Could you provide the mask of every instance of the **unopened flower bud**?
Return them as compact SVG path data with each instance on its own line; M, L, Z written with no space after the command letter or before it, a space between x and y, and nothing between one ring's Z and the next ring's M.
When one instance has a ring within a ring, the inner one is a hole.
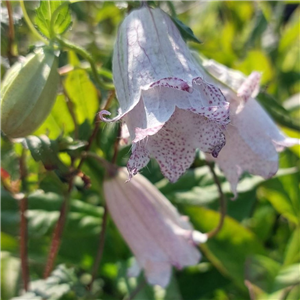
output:
M23 137L35 131L43 122L50 112L55 100L59 83L58 64L58 59L52 51L43 49L39 49L34 53L28 55L24 61L16 63L7 73L3 81L1 88L2 99L1 102L1 130L8 136L14 138Z
M187 218L180 215L176 209L168 200L165 196L158 191L156 187L140 174L138 174L130 181L126 183L127 173L125 168L120 168L115 174L115 176L104 181L104 193L108 209L114 221L136 258L136 263L129 269L129 276L137 276L142 268L143 269L148 282L153 285L157 284L163 287L167 286L170 280L171 274L171 267L174 266L178 269L188 266L195 265L199 262L201 256L195 244L206 242L208 236L194 230Z

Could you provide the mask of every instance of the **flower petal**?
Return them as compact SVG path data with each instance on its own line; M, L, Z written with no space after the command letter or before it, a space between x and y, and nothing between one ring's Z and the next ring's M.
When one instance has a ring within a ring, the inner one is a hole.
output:
M131 12L125 19L120 27L116 44L114 49L113 62L113 73L117 96L121 109L120 116L124 115L134 107L140 99L142 90L148 89L151 84L169 76L180 78L191 84L193 78L201 76L201 72L194 62L194 59L175 25L168 15L159 9L152 9L148 7L142 7L142 8Z
M148 283L152 285L159 285L164 288L169 284L171 276L171 266L169 263L161 262L147 262L144 267L145 267L145 273Z
M251 97L256 97L259 92L261 75L259 72L252 72L246 79L237 91L237 96L242 98L245 102Z
M247 103L240 112L234 117L232 117L232 124L237 128L240 135L249 145L254 152L258 154L263 158L270 159L270 152L271 150L267 147L268 141L273 141L274 145L277 145L277 147L282 149L282 146L287 146L292 145L297 143L297 139L287 139L286 137L279 129L270 117L258 103L254 98L250 98ZM278 156L274 154L276 157Z
M153 156L158 162L164 176L168 178L171 182L175 182L190 166L193 162L195 155L195 149L198 148L205 152L212 153L215 158L225 144L225 136L222 131L221 125L216 125L215 122L207 120L206 118L177 108L172 117L158 133L148 138L147 147L151 156Z
M104 181L104 191L107 205L113 219L135 256L138 265L145 270L148 281L152 284L158 284L165 287L168 284L172 265L178 268L197 264L200 258L200 254L192 240L193 230L188 221L182 219L178 212L158 190L145 178L139 174L125 185L126 174L124 169L120 169L116 176ZM136 265L131 271L131 275L137 274L139 268Z
M226 144L219 154L218 158L214 159L211 157L208 158L216 161L224 173L231 186L233 193L237 196L237 186L239 178L243 172L247 171L255 175L259 175L267 179L273 176L278 171L278 155L271 141L265 140L264 145L268 154L268 156L263 155L254 151L244 139L240 135L236 127L229 125L226 132Z
M132 153L129 159L127 164L127 168L129 173L129 178L131 178L138 173L138 171L147 165L150 159L149 151L146 147L146 141L144 140L132 145Z

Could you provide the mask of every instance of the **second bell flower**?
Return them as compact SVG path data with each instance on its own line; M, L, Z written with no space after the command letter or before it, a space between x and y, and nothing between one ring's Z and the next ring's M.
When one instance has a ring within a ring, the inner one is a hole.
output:
M133 145L132 153L127 166L130 176L134 175L149 162L150 157L154 157L158 162L163 175L173 182L179 178L193 162L196 148L217 157L219 152L225 144L225 127L229 122L229 105L219 88L205 81L202 73L170 17L158 8L154 9L145 6L130 13L120 26L113 56L113 74L117 97L120 104L119 115L110 121L116 121L123 118L128 128ZM104 120L109 121L103 116L111 113L102 111L99 116Z

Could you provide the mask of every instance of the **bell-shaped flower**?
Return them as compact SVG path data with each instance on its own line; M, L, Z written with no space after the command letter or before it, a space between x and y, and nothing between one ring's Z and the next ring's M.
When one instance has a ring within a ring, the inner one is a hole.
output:
M233 193L237 196L237 187L238 181L243 172L247 171L252 174L261 176L267 179L275 175L278 169L278 153L285 148L299 143L299 139L289 138L284 135L265 111L255 99L259 91L259 86L261 74L257 72L252 72L248 78L240 72L228 68L212 60L203 60L203 67L213 76L218 79L218 85L230 103L230 118L231 122L226 129L226 144L217 158L209 157L216 161L224 173L231 186Z
M148 163L151 156L158 160L163 175L173 182L177 180L193 162L196 148L217 157L225 142L224 132L225 125L229 123L229 105L219 88L205 81L202 73L195 60L170 17L158 8L154 9L145 6L130 13L121 24L114 50L113 61L113 74L117 97L120 104L119 115L110 121L116 121L123 117L129 131L132 142L132 154L127 165L130 177L134 175ZM109 121L103 116L111 113L103 111L99 113L102 120Z
M195 245L207 241L207 235L194 230L188 221L187 217L181 216L176 209L157 189L153 184L149 182L146 178L139 174L130 181L124 183L128 177L127 172L125 168L119 168L114 177L104 180L104 194L108 209L117 227L133 253L136 259L136 263L129 271L129 276L137 276L141 269L143 269L148 282L153 285L167 286L170 280L172 265L179 269L185 266L196 265L200 259L200 254Z

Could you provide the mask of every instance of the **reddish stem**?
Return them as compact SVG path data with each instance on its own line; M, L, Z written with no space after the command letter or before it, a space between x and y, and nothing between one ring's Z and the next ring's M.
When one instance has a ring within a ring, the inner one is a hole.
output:
M104 207L104 214L102 220L102 229L100 234L99 243L97 254L94 264L92 272L92 278L90 283L87 288L90 290L94 281L102 258L105 240L105 236L107 224L108 210L106 204ZM116 161L118 152L119 144L120 127L119 125L117 137L114 143L114 151L112 161L113 165Z
M44 273L44 278L46 279L50 274L53 269L57 254L61 243L61 239L66 219L67 214L70 195L73 185L73 180L72 178L69 184L68 192L65 198L60 211L60 215L55 227L53 234L51 245Z
M8 39L8 48L7 53L8 59L11 66L13 63L13 53L14 35L15 37L14 30L14 23L13 18L11 5L10 1L5 1L7 9L8 15L9 26Z

